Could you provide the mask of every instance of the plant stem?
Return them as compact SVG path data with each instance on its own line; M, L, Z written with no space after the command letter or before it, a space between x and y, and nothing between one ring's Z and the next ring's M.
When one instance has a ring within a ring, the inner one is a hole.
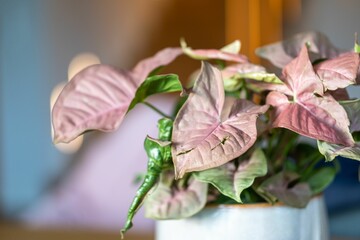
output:
M312 158L313 158L309 165L304 169L302 170L301 179L306 180L310 177L310 175L314 169L315 167L319 162L319 161L323 159L323 157L320 153L316 152L309 157Z
M275 168L279 167L283 167L282 166L289 151L294 147L294 143L295 143L298 137L298 135L285 129L281 129L278 142L277 145L277 150L272 158L273 158Z
M166 118L172 119L173 118L169 116L164 113L153 105L148 102L144 101L142 103L150 108L162 116Z

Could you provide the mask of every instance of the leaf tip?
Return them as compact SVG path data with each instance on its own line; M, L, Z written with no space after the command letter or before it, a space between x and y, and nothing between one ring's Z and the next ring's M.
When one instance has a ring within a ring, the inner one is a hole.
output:
M123 239L124 239L125 236L124 235L126 231L125 229L121 229L120 232L120 238Z
M124 239L126 231L127 232L131 227L132 229L133 224L131 220L127 220L126 224L125 225L120 231L121 239Z
M359 33L355 32L354 37L355 38L354 41L354 52L356 53L360 53L360 45L358 43L358 34Z
M52 141L53 141L54 144L58 144L62 142L62 140L61 136L55 133Z
M182 169L178 170L180 169L175 166L175 180L179 180L180 179L184 176L186 172Z
M187 44L184 37L181 37L180 40L180 46L183 48L187 48Z

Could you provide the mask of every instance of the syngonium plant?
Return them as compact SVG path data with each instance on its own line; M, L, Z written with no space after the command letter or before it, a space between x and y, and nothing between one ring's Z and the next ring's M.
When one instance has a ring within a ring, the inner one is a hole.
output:
M335 158L339 156L360 160L360 143L356 140L360 128L360 99L349 99L346 86L359 84L359 46L356 42L353 50L346 51L335 48L323 34L316 32L300 33L290 39L259 48L257 54L282 70L282 74L270 73L262 66L251 63L244 55L239 54L240 42L236 41L219 50L211 49L192 50L182 39L180 48L166 48L155 55L139 62L131 71L100 64L88 67L77 74L66 86L57 100L52 113L54 132L54 142L68 142L89 130L113 131L117 129L128 112L140 102L164 116L158 122L159 135L155 138L147 136L144 144L148 159L147 171L132 203L122 233L131 228L133 217L141 205L145 202L146 216L155 219L173 219L189 217L203 209L206 204L213 203L223 204L265 202L274 203L279 201L294 207L305 207L311 197L322 192L332 181L338 169ZM159 71L182 54L196 60L201 60L201 71L191 88L184 88L175 74L158 75ZM151 95L181 91L181 97L175 115L167 116L145 99ZM299 141L299 135L317 140L317 147L307 141Z

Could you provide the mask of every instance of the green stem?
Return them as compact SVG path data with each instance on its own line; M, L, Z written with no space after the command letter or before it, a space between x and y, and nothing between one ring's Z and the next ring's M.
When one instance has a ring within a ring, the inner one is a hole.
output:
M279 136L279 140L277 144L277 150L273 156L275 168L279 167L283 167L282 166L289 151L293 148L298 136L297 134L292 132L285 129L281 129L281 132Z
M323 159L323 157L320 153L316 152L314 154L309 157L313 159L312 160L311 163L304 169L302 171L301 175L302 175L301 179L303 180L307 180L317 164Z
M148 102L144 101L142 103L150 108L159 114L166 118L172 119L173 118L169 116L164 113L153 105Z

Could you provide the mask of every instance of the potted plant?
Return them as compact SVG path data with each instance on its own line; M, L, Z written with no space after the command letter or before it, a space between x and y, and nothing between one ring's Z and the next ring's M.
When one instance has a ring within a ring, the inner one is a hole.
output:
M343 51L335 48L323 34L316 32L306 32L287 40L257 49L258 55L268 60L282 70L281 74L270 73L262 66L251 63L246 56L239 54L240 42L236 41L220 49L192 50L182 39L180 48L166 48L155 55L139 62L132 70L125 70L105 65L93 65L79 72L65 87L55 103L52 114L54 133L54 142L69 142L88 130L114 131L118 128L126 114L139 103L143 103L163 116L158 123L159 133L157 137L146 136L144 144L148 159L147 172L129 210L123 233L132 227L132 219L141 205L145 203L147 217L158 219L169 219L188 218L200 212L206 205L217 204L223 205L238 203L268 203L275 206L286 205L285 209L296 209L295 218L307 218L314 220L318 214L310 205L321 204L321 198L314 198L330 184L337 171L336 157L340 156L360 160L360 146L357 142L357 133L360 129L360 99L350 100L346 91L347 86L356 84L359 65L359 47L356 43L353 51ZM167 65L182 54L202 61L200 73L191 88L184 88L175 74L158 75L162 67ZM171 92L182 92L174 116L167 116L145 99L151 95ZM298 140L300 136L317 140L317 146ZM299 221L281 219L283 223L299 224ZM326 239L326 234L310 233L324 236L311 239ZM190 239L198 239L191 236L189 228L185 234ZM269 217L267 223L271 227L275 220ZM300 213L297 208L304 208L304 214ZM185 227L198 226L193 222ZM208 218L219 219L219 214ZM291 239L303 239L295 236ZM195 216L206 216L202 213Z

